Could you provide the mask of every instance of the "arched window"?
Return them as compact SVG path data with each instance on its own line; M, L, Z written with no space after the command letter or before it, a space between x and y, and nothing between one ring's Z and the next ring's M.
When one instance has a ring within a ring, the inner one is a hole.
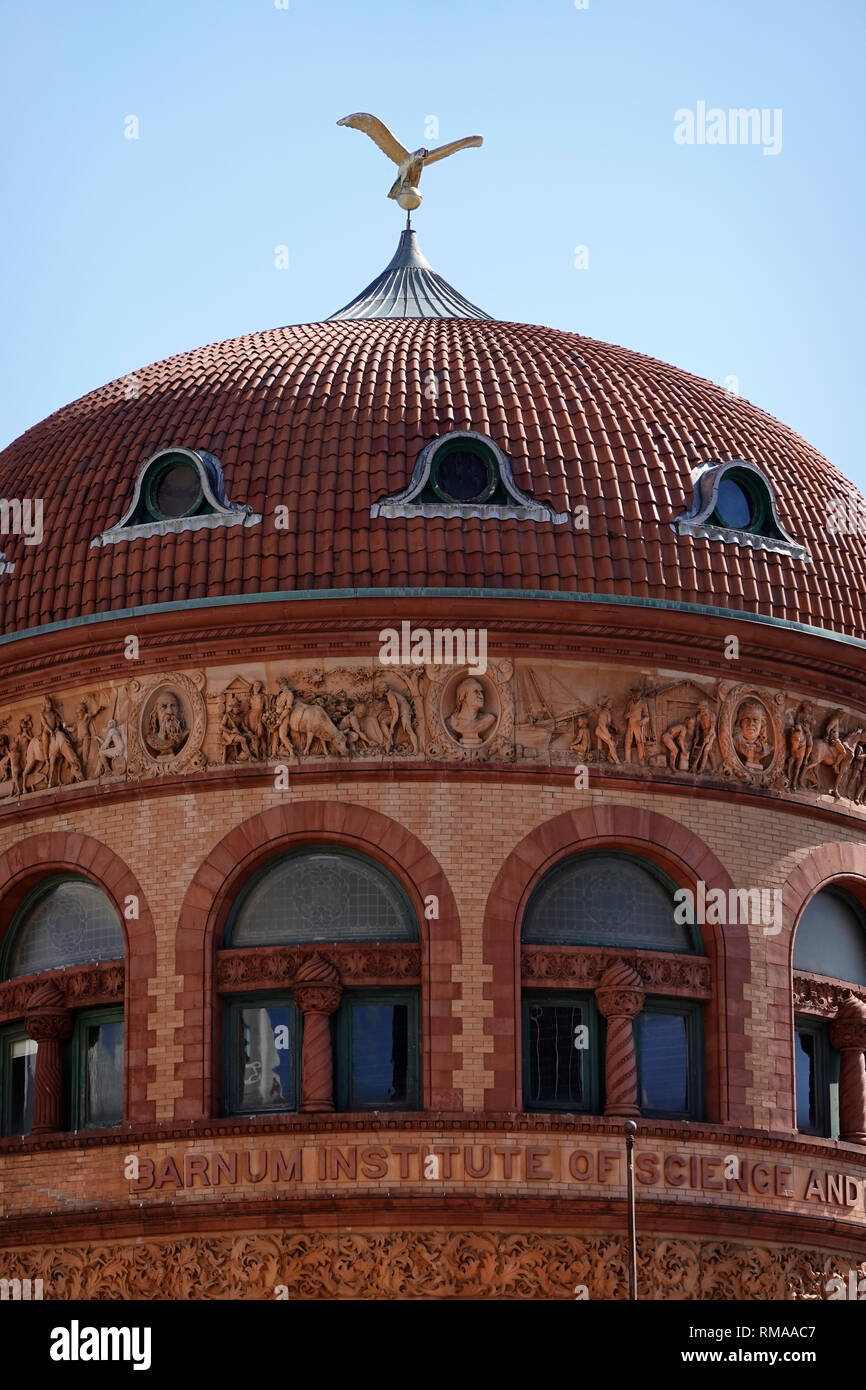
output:
M826 985L828 980L839 981L861 994L866 988L866 914L856 898L839 885L820 890L803 910L794 939L793 965L802 1011L795 1014L795 1070L797 1126L800 1132L835 1138L840 1136L839 1092L840 1054L832 1044L832 1021L827 1015L826 999L833 997L833 1013L844 991Z
M292 853L266 865L241 894L230 919L227 936L232 947L363 941L401 941L417 939L417 927L409 902L395 881L374 862L355 854L325 849Z
M523 942L614 947L689 953L701 948L694 928L676 922L673 884L653 866L624 853L579 854L562 862L548 873L533 893L524 918Z
M531 894L522 925L524 1104L529 1109L641 1114L677 1118L699 1118L702 1111L702 1011L698 998L706 998L706 990L681 988L679 998L663 994L657 985L647 994L646 980L682 980L675 967L637 970L647 952L703 956L698 928L680 922L673 882L654 865L626 853L609 851L572 855L549 871ZM608 1065L607 1044L613 1029L619 1033L618 1053L629 1052L637 1066L637 1094L629 1099L625 1092L634 1088L633 1069ZM586 989L564 989L563 980L586 980Z
M45 882L32 892L17 916L12 930L4 978L12 978L87 963L124 958L124 937L117 913L104 893L89 880L69 878Z
M413 907L395 879L374 861L350 851L316 847L287 854L265 865L240 894L227 923L224 950L270 952L274 961L284 961L289 947L291 990L230 993L224 1004L224 1111L229 1114L300 1110L402 1110L416 1108L420 1102L419 1032L420 992L414 977L393 978L393 962L405 959L396 948L420 941Z
M116 911L106 895L88 879L70 877L46 879L29 893L12 919L0 957L0 979L33 979L22 1018L10 1021L0 1034L0 1131L4 1135L110 1126L123 1121L124 1033L123 1010L116 1007L72 1009L64 993L62 976L42 984L37 977L42 974L125 959L124 933ZM40 1067L45 1075L40 1085Z

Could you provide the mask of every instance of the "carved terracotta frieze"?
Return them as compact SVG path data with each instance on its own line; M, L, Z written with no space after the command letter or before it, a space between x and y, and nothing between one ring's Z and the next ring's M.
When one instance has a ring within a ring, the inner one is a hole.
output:
M826 977L795 974L793 980L793 1005L794 1011L834 1019L840 1007L850 995L866 1001L866 990L861 990L850 984Z
M384 763L515 764L530 768L586 766L588 774L658 776L694 784L739 785L813 799L845 800L848 810L866 805L866 716L745 682L669 678L665 673L569 662L491 659L474 668L444 663L422 666L381 665L376 659L334 658L293 662L252 661L202 670L169 670L109 686L46 694L0 711L0 798L16 799L52 789L233 767L373 766Z
M260 947L236 950L224 950L217 953L216 975L217 989L223 993L269 987L290 988L309 960L320 957L335 965L344 984L372 986L381 983L420 984L421 966L421 946L412 944L392 944L360 946L341 944L336 946L298 947Z
M521 950L521 972L523 984L535 987L545 986L595 989L610 966L625 965L635 970L647 991L698 998L710 998L712 994L712 974L710 962L705 958L653 952L627 952L598 948L559 946L523 946Z
M624 1236L498 1231L397 1229L350 1232L271 1230L35 1246L4 1250L3 1268L6 1279L42 1278L45 1300L274 1300L392 1299L599 1300L626 1299L628 1286L628 1248ZM655 1234L638 1237L638 1294L642 1300L825 1300L848 1281L852 1265L859 1279L866 1270L850 1253L782 1244L758 1245L723 1239L708 1240Z
M48 984L54 985L62 994L66 1009L71 1009L124 1000L125 969L122 961L72 967L62 971L46 972L0 983L0 1020L20 1018L27 1013L34 995Z

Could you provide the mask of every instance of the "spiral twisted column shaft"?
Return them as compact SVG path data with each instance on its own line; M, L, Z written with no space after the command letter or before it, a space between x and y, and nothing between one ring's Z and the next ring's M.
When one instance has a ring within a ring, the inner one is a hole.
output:
M63 1128L63 1105L61 1044L71 1034L73 1023L72 1014L59 987L52 981L34 991L25 1016L25 1031L30 1038L37 1042L37 1047L31 1134L54 1132Z
M302 1090L300 1110L304 1112L332 1112L335 1108L333 1090L333 1065L330 1016L338 1008L342 994L339 972L333 964L317 954L306 959L299 969L294 986L294 999L304 1016L304 1028L302 1050Z
M866 1045L866 1003L852 995L842 1002L830 1027L830 1042L841 1052L839 1088L840 1126L840 1139L846 1142L866 1144L866 1061L863 1056Z
M625 962L613 963L603 974L594 992L600 1013L607 1019L607 1032L605 1066L606 1096L605 1115L630 1117L639 1116L637 1081L637 1066L634 1040L633 1019L642 1009L645 996L643 982L635 969Z

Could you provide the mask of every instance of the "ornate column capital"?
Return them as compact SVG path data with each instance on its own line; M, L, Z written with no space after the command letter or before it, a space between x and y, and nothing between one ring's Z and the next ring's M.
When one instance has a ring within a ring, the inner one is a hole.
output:
M302 962L295 977L293 988L294 999L303 1014L313 1013L331 1014L338 1008L342 994L342 985L339 971L335 965L318 953L314 953Z
M605 971L595 989L595 996L599 1012L607 1019L619 1017L632 1019L641 1011L645 997L645 989L643 981L637 970L626 962L622 961L611 964Z
M27 1035L38 1043L44 1043L52 1041L61 1042L70 1036L73 1024L73 1017L62 992L54 981L49 981L35 989L31 995L27 1005L24 1022Z
M866 1003L849 991L842 1001L830 1026L830 1039L832 1046L840 1050L853 1047L861 1051L866 1050Z

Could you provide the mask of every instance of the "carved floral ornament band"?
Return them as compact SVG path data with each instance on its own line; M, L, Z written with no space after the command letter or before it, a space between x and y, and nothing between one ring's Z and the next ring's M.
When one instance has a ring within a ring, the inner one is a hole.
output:
M37 975L0 982L0 1022L24 1017L33 1006L32 1001L39 990L50 983L58 989L65 1008L72 1009L122 1002L124 997L125 967L122 960L67 968L61 971L41 973Z
M51 1298L64 1299L274 1299L277 1284L285 1287L291 1300L413 1298L438 1299L575 1299L575 1285L585 1286L589 1300L626 1298L628 1251L625 1236L521 1233L498 1231L393 1229L344 1233L280 1229L16 1249L4 1251L4 1272L7 1278L40 1276ZM830 1280L854 1266L866 1275L866 1263L841 1250L739 1242L723 1239L702 1240L660 1235L638 1237L638 1296L696 1300L823 1300Z
M780 691L729 681L671 680L653 671L630 677L622 668L504 659L489 660L480 674L460 665L386 666L359 659L246 664L230 680L199 670L160 673L108 687L47 694L0 711L0 798L15 799L58 787L189 773L229 766L404 763L427 762L512 764L569 769L576 763L615 777L639 768L643 775L764 788L800 797L845 800L849 809L866 804L866 716Z

